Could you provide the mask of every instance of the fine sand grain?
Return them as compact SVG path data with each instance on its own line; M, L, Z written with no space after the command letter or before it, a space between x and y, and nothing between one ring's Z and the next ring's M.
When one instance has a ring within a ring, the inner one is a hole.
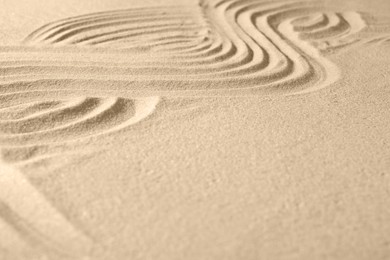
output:
M390 147L389 121L390 37L390 5L387 1L285 0L186 0L178 4L173 1L65 1L29 2L4 0L0 5L0 174L0 260L17 259L359 259L390 259L389 193Z

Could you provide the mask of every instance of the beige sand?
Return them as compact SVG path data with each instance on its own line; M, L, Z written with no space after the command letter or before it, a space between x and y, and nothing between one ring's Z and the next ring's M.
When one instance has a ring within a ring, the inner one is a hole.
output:
M0 259L170 259L390 259L390 135L389 130L390 2L382 0L368 1L227 0L135 1L20 1L2 0L0 11Z

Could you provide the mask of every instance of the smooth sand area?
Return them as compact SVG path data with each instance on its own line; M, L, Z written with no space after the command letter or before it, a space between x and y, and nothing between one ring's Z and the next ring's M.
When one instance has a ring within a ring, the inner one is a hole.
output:
M128 260L200 260L229 259L233 260L326 259L350 260L390 259L390 13L390 2L386 0L310 1L286 0L191 0L179 1L146 0L23 1L1 0L0 5L0 260Z

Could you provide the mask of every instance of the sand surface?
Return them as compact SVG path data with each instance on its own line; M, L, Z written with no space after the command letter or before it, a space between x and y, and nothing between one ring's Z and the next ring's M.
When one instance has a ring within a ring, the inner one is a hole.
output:
M309 1L287 0L165 0L83 0L46 1L0 0L0 260L107 260L138 259L142 260L225 259L237 260L308 259L332 259L349 260L390 259L390 2L386 0Z

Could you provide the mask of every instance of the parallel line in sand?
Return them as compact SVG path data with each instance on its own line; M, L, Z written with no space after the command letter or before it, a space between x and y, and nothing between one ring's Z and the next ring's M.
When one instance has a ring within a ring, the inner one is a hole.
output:
M74 56L73 62L61 62L61 47L56 47L57 54L51 53L51 60L45 60L45 50L35 52L36 60L24 61L26 49L9 51L3 54L13 56L13 66L4 62L0 72L3 89L2 100L7 99L11 93L17 101L17 91L34 90L42 91L53 82L53 87L59 91L55 86L67 85L67 90L78 90L78 84L84 88L90 84L101 87L104 93L104 83L108 86L117 85L122 91L131 91L143 85L150 91L153 84L155 92L170 94L187 92L194 96L221 95L236 95L241 92L273 94L293 94L312 91L328 85L337 79L337 68L315 48L309 44L311 40L316 41L322 37L326 40L339 37L343 38L362 29L359 15L345 17L341 14L321 13L320 21L311 22L308 14L320 11L315 5L307 2L288 1L280 3L237 0L224 0L222 1L201 1L199 11L189 11L188 8L158 11L158 8L104 12L71 18L49 24L37 30L26 38L27 45L55 44L80 45L88 42L95 47L109 41L108 49L126 48L128 55L132 55L131 48L144 47L165 47L139 62L128 62L128 57L119 58L116 54L111 59L109 49L104 57L92 54L86 57L81 53ZM191 22L186 20L182 23L166 23L171 19L175 20L181 17L177 10L184 10L190 14ZM151 37L156 31L159 35L160 45ZM14 129L22 129L26 132L32 126L24 127L22 123ZM11 122L6 122L1 125L10 131ZM0 141L10 140L10 136L0 137ZM144 14L154 15L153 18L142 18ZM102 122L97 122L95 128L100 129ZM31 135L39 135L39 131L31 131ZM133 30L140 30L140 33L127 33ZM301 34L306 37L305 42L300 39ZM126 81L133 85L129 90ZM186 47L181 48L184 38ZM52 59L58 54L58 61ZM171 88L173 82L176 89ZM162 29L155 28L162 25ZM171 34L177 32L177 36Z
M0 165L8 174L0 175L0 223L0 231L6 233L21 248L33 245L63 249L81 246L77 250L85 251L91 242L67 221L60 212L53 208L19 172L6 164L30 162L65 152L67 143L106 135L132 127L152 116L158 105L161 96L186 96L191 97L257 95L293 95L312 92L328 86L337 80L339 73L337 67L325 55L346 48L360 41L353 37L364 29L365 23L357 12L333 12L311 1L285 1L281 2L250 0L201 0L197 9L186 6L138 8L95 13L73 17L50 23L39 28L26 37L23 46L0 46L0 146L3 150L4 161ZM49 216L56 225L46 229L42 226L41 215ZM21 195L30 196L31 205L24 206L19 200ZM56 242L48 231L62 235ZM129 93L135 98L123 97L119 93ZM30 215L34 208L42 209L35 215ZM136 97L140 93L151 97Z

